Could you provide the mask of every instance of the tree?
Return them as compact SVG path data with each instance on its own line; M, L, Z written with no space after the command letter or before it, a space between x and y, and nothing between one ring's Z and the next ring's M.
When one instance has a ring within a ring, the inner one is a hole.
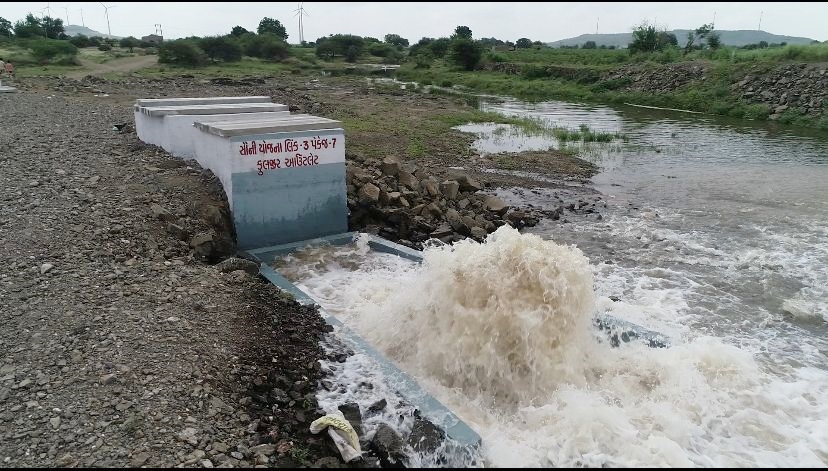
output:
M466 38L455 38L451 43L449 54L449 59L457 65L461 67L465 70L473 70L481 60L483 53L482 47L473 40Z
M711 32L707 37L707 43L708 47L712 50L716 50L721 46L721 42L720 35L715 32Z
M532 42L530 39L526 38L521 38L516 41L515 46L517 48L523 49L532 47Z
M41 24L40 20L30 13L26 15L25 20L18 20L15 24L13 29L14 31L14 35L19 38L28 38L40 36L46 36L46 33Z
M709 34L713 32L713 23L703 25L695 30L688 33L688 37L687 42L684 49L685 54L689 53L693 48L695 40L704 41Z
M597 45L595 41L590 41L592 40L588 41L587 41L583 44L582 49L596 49L597 47Z
M56 39L60 37L64 33L65 29L63 24L63 20L59 18L53 18L48 16L44 16L41 21L41 24L46 33L46 36L51 39Z
M384 42L400 48L404 48L409 46L409 41L396 34L386 34L384 38Z
M758 47L762 49L767 48L768 48L768 42L763 40L758 42Z
M198 45L207 55L213 61L220 60L224 62L236 62L241 60L243 51L241 46L236 38L231 35L216 37L205 37L198 41Z
M451 39L459 38L468 39L472 39L472 30L467 26L457 26Z
M138 47L140 45L140 41L134 37L130 36L121 39L119 43L120 47L129 49L129 52L133 52L134 47Z
M13 28L12 23L4 18L0 16L0 36L11 37Z
M657 29L655 25L650 25L646 21L633 29L633 41L628 47L631 53L640 52L650 52L659 51L669 44L677 44L676 36L663 29Z
M286 29L279 21L268 17L264 17L260 22L257 30L258 34L270 33L275 35L283 40L287 41L288 35Z
M242 36L242 35L250 33L250 32L243 27L239 26L234 26L236 27L233 27L230 34L233 36L238 37Z
M330 59L337 56L346 56L354 61L361 55L365 46L365 42L362 37L348 34L337 34L325 38L321 38L316 41L316 56Z
M346 50L345 56L345 60L352 63L356 62L359 56L359 51L355 45L349 45Z
M434 57L439 58L443 58L448 51L451 44L451 40L443 37L444 38L439 38L429 43L429 47Z

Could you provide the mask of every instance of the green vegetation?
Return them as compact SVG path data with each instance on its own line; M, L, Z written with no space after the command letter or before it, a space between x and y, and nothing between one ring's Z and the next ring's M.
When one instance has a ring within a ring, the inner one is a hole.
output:
M748 75L760 75L789 62L828 62L828 43L786 45L762 41L740 47L725 46L711 23L683 33L681 45L674 34L645 21L633 29L627 49L609 47L591 40L579 46L552 48L524 36L514 42L491 38L475 38L469 26L457 26L451 34L437 38L424 37L415 42L390 32L381 39L345 34L333 34L299 46L288 45L286 28L279 20L266 17L261 19L255 33L236 25L227 35L167 41L157 47L160 66L139 72L147 77L183 74L234 77L282 74L379 75L464 91L468 97L477 92L511 96L532 101L560 99L584 102L627 103L681 109L748 119L776 119L793 125L827 127L825 113L817 117L793 106L780 115L768 106L743 99L735 84ZM89 60L98 62L129 54L155 54L156 46L131 37L119 41L83 37L66 38L61 20L30 15L14 23L0 17L0 54L19 65L38 65L38 73L60 72ZM692 63L693 68L703 67L704 79L678 80L660 89L643 87L635 78L684 63ZM412 142L411 153L419 152L423 144ZM586 133L586 139L606 139ZM399 68L379 67L393 64Z

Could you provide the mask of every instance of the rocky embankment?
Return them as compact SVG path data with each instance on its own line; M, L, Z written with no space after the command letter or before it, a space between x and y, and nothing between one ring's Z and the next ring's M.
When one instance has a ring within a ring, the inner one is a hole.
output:
M828 65L822 64L789 64L777 68L767 73L757 73L754 69L750 71L740 80L731 86L746 101L767 105L772 113L768 119L777 119L786 111L793 108L797 108L804 114L817 118L828 114Z
M796 63L794 64L782 64L769 70L755 66L744 64L741 72L735 74L730 85L731 92L744 102L766 106L771 120L779 119L785 111L796 109L802 114L816 119L828 114L828 64L814 64ZM662 65L657 67L638 65L631 65L614 70L603 77L604 81L613 81L619 85L617 90L656 93L674 92L685 87L703 87L711 74L711 63L696 61Z

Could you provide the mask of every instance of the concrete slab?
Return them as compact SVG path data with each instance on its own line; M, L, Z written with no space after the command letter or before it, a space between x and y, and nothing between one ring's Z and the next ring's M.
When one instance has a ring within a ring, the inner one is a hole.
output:
M144 142L164 147L168 142L166 127L164 123L164 118L169 116L190 115L206 115L252 113L288 111L288 106L283 104L267 103L231 103L227 104L186 105L174 106L134 106L134 114L137 136Z
M170 106L139 106L138 111L150 116L161 116L187 114L197 114L201 115L239 113L274 111L288 111L288 106L283 104L269 103L239 103L237 104L212 104L192 105Z
M141 106L169 106L192 105L227 104L250 103L269 103L273 101L270 96L241 96L239 97L192 97L170 98L144 99L140 99L136 100L136 105Z
M0 93L9 93L16 92L17 90L15 87L7 86L0 85Z
M194 139L200 138L201 132L192 124L196 121L203 122L248 122L265 121L290 115L290 111L283 111L203 115L172 115L163 117L163 131L161 147L173 155L183 159L195 159L195 146Z
M252 123L248 122L195 122L193 126L207 133L224 137L243 136L261 134L268 134L304 130L327 129L341 128L343 124L339 121L320 117L291 115L287 117Z

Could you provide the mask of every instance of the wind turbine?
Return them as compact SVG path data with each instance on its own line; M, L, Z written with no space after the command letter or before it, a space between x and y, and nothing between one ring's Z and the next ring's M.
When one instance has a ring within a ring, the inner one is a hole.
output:
M107 21L108 31L108 35L111 39L111 31L108 14L108 10L115 7L114 5L112 6L108 6L103 3L104 2L99 2L105 9L105 13Z
M83 10L82 8L78 10L75 11L79 11L81 16L82 22L82 26L86 27L85 26L85 22L83 16Z
M294 16L298 16L299 20L299 34L300 44L304 43L303 26L303 22L302 17L310 15L304 10L303 6L303 2L299 2L296 10L294 11L296 12Z
M66 26L68 27L70 23L69 22L69 11L68 7L63 7L66 13Z

